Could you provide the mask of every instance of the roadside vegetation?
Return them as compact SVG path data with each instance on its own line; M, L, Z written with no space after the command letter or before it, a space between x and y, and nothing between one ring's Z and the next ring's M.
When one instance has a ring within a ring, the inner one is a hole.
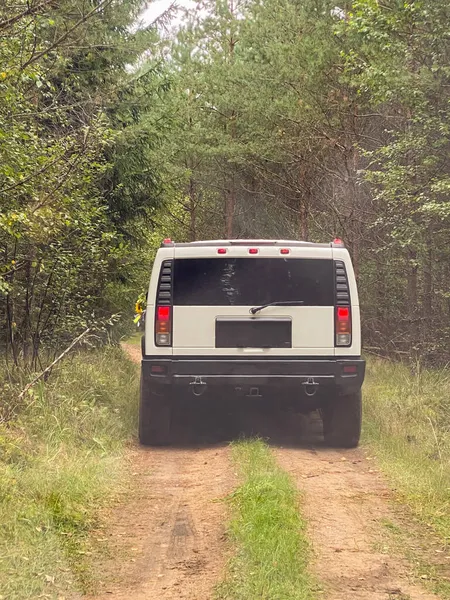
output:
M365 436L374 448L384 468L394 481L398 492L421 522L429 525L445 544L450 545L450 373L448 369L415 370L405 365L381 360L371 360L365 387Z
M305 530L305 523L301 516L301 500L295 487L288 474L278 467L268 447L263 441L256 439L233 443L233 459L242 480L241 484L229 498L232 514L229 530L230 539L236 547L236 554L230 561L225 581L217 589L217 600L250 600L259 599L308 600L313 598L314 582L308 571L310 551Z
M38 384L28 393L21 406L16 406L14 414L0 424L0 599L17 600L65 597L64 592L89 590L93 582L88 558L92 550L87 532L95 525L99 507L113 500L120 490L124 474L123 449L135 428L138 383L136 369L119 348L108 347L101 351L79 352L60 364L47 382ZM18 395L14 384L5 383L1 391L3 399Z
M450 545L450 369L424 369L403 364L371 359L364 388L365 414L364 433L365 439L394 488L401 512L400 517L405 517L407 525L387 523L387 528L397 540L394 544L403 551L417 568L418 574L445 598L450 598L449 567L445 565ZM405 505L409 510L405 514Z

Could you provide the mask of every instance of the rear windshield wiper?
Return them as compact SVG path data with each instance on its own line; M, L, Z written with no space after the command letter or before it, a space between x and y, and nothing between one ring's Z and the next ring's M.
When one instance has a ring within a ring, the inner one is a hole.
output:
M277 302L273 302L269 303L259 306L251 308L250 311L251 314L255 314L260 311L268 307L273 306L297 306L302 305L305 303L302 301L279 301Z

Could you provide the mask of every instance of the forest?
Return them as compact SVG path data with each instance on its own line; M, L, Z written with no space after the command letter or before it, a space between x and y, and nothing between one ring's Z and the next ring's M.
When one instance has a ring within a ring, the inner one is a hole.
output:
M359 279L366 350L377 354L435 365L450 360L450 84L449 5L447 0L203 0L182 8L173 5L150 25L142 19L147 4L141 0L3 0L0 11L0 351L10 365L38 369L89 327L101 338L130 330L135 299L146 289L154 251L165 236L181 241L216 238L288 238L325 242L340 236L349 248Z
M450 2L444 0L173 0L0 0L0 600L138 598L241 600L334 600L343 598L450 599ZM348 246L358 281L367 374L363 389L361 449L326 448L318 415L302 415L298 395L284 411L281 386L264 402L231 397L195 398L176 406L171 444L162 449L137 446L141 334L136 335L135 303L144 299L156 251L165 237L179 242L221 238L264 238L330 242L337 236Z

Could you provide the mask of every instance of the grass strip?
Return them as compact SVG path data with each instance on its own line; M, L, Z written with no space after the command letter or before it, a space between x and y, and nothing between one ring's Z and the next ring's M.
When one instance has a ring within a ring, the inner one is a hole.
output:
M84 352L71 356L54 371L47 383L41 382L29 391L23 405L16 411L15 420L0 424L0 598L11 600L25 600L29 598L66 598L76 589L84 592L92 589L95 577L91 567L90 555L93 550L88 533L96 524L96 517L99 507L111 501L125 478L124 448L135 429L138 386L137 369L119 348L109 347L99 351ZM14 383L5 383L2 390L4 402L13 402L17 395Z
M243 482L230 497L232 516L229 526L230 537L236 546L236 553L229 563L225 581L219 585L216 591L216 597L221 600L304 600L314 598L314 582L308 570L308 564L310 552L305 529L305 523L300 514L300 498L294 484L288 474L278 466L268 446L259 439L238 441L232 445L232 456Z

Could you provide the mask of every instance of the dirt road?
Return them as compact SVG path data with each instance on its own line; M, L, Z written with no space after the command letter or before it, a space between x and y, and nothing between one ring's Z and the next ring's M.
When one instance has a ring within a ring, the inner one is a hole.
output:
M110 557L102 566L104 583L102 593L94 600L211 600L214 586L220 580L229 550L225 541L226 503L216 501L225 497L237 485L224 438L231 439L240 433L260 435L269 439L281 466L291 473L304 495L304 511L309 523L309 532L315 558L313 568L324 590L319 596L328 600L433 600L434 596L412 583L409 567L403 559L383 553L383 521L393 518L389 503L390 491L370 460L366 459L362 450L336 451L323 447L319 420L290 414L266 412L256 404L242 409L222 412L209 410L212 421L207 422L200 417L209 407L186 413L178 423L179 432L174 445L167 449L149 450L136 447L131 454L131 464L136 483L135 492L126 503L110 512L106 534L109 538ZM183 437L187 429L194 433L192 440ZM195 429L200 421L204 427Z
M412 570L405 560L389 553L386 537L387 533L383 523L396 521L389 503L392 493L375 467L373 461L368 460L361 449L339 451L326 448L312 441L320 436L320 424L314 418L304 420L303 433L304 447L291 446L276 449L276 454L280 465L294 478L304 495L304 513L309 525L309 533L315 557L313 568L325 591L324 597L328 600L429 600L437 597L412 582Z
M128 502L112 511L108 519L108 529L102 535L107 536L110 557L102 566L103 590L96 600L170 600L174 599L203 600L209 598L214 584L219 580L225 557L224 538L225 504L215 501L222 498L232 489L227 447L157 450L136 449L132 454L131 461L136 484L136 491Z
M226 503L222 501L236 485L230 462L228 445L216 435L211 443L210 431L222 429L212 414L213 423L204 418L199 429L195 414L185 413L179 415L175 427L174 445L168 448L148 449L136 446L131 451L129 460L134 482L133 489L123 503L102 516L102 520L106 527L98 534L109 550L98 566L101 592L94 600L206 600L211 597L213 587L220 578L227 556L225 529L227 517ZM140 361L140 346L125 345L125 349L136 362Z

